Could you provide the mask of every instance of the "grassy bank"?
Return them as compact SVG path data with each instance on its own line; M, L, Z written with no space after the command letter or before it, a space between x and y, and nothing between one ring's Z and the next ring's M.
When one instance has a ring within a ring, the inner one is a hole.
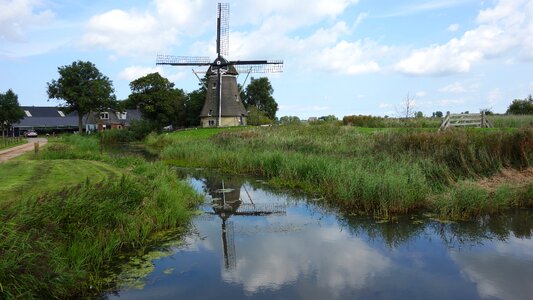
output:
M418 208L435 209L445 215L456 215L452 211L434 198L436 194L449 194L460 187L459 183L471 181L481 177L493 175L503 168L528 168L533 162L533 130L529 128L517 130L455 130L440 132L423 130L387 129L371 130L342 126L321 125L317 126L283 126L268 128L254 128L237 131L217 133L206 139L204 133L198 139L178 133L148 138L147 144L160 147L161 158L175 165L217 168L227 172L251 174L265 177L278 186L299 189L322 196L352 211L385 215L410 212ZM523 202L506 201L506 205L498 206L498 210L506 207L528 205ZM457 215L475 215L479 210L470 210ZM473 201L484 201L482 196Z
M98 292L103 286L104 278L117 254L141 251L153 244L155 235L160 232L185 226L190 216L191 207L200 199L186 183L178 182L174 173L165 165L158 163L148 163L138 157L112 158L100 153L97 139L73 136L53 140L37 156L27 155L19 160L1 164L0 201L0 298L19 298L30 299L78 297Z
M20 145L27 143L25 138L17 137L13 138L7 137L5 138L0 138L0 150L2 150L14 147Z
M409 118L408 119L402 118L387 118L371 116L358 115L360 116L345 116L342 121L343 124L352 126L370 128L432 128L436 129L439 128L444 118L431 117ZM533 124L533 115L496 115L492 114L487 116L487 118L493 126L495 128L519 128Z

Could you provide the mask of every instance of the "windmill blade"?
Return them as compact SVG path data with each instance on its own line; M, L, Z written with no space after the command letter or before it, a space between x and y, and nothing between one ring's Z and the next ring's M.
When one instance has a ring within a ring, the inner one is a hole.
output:
M217 16L217 55L228 56L229 50L229 3L218 3Z
M233 64L239 73L278 73L283 72L283 61L279 60L272 60L268 61L238 61L228 63Z
M156 59L156 65L161 65L184 66L205 66L211 64L211 59L208 57L192 57L184 56L162 55L158 55Z

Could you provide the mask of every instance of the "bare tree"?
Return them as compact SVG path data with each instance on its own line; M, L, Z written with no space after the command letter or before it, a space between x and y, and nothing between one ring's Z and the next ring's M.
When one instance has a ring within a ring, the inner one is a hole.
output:
M401 106L396 108L397 113L400 119L401 118L405 118L405 119L409 118L414 117L415 113L414 109L415 107L415 96L411 96L408 92L406 96L404 99L401 104Z

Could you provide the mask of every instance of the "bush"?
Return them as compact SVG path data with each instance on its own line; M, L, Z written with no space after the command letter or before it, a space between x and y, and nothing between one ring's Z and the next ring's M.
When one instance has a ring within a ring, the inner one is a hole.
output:
M377 128L381 128L385 127L385 123L383 118L374 116L367 116L361 115L357 116L353 115L354 116L345 116L343 119L343 123L344 125L348 125L362 127Z

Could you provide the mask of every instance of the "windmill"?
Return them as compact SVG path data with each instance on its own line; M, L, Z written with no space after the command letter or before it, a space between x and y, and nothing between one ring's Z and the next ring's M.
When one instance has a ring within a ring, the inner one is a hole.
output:
M206 178L205 186L206 192L210 195L212 200L211 207L212 211L205 211L204 214L210 216L217 215L221 220L222 247L224 260L224 268L227 270L233 270L236 266L236 252L235 248L233 223L229 218L233 216L255 216L278 215L282 215L286 214L286 204L278 203L254 203L245 184L237 180L221 180L217 178ZM242 187L246 193L248 201L240 195Z
M246 125L246 121L247 113L240 97L240 91L237 84L237 77L240 73L271 73L282 72L283 68L283 60L239 60L231 61L227 59L229 48L229 3L218 3L217 10L217 29L216 52L217 57L214 61L208 57L197 57L162 55L158 55L156 61L156 65L187 66L209 66L206 74L208 79L205 87L207 91L206 99L200 115L201 121L203 127L213 127Z

